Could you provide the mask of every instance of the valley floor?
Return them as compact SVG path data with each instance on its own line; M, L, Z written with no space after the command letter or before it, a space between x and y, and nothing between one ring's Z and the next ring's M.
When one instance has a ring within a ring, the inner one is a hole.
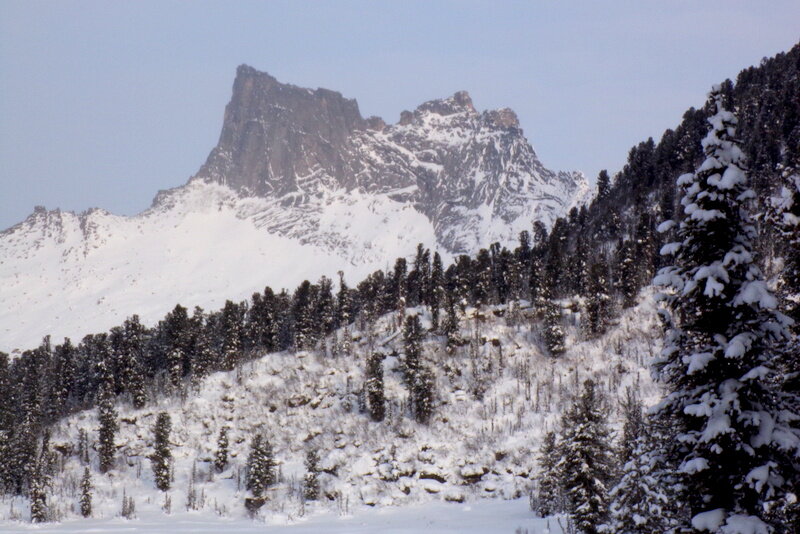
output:
M167 516L158 512L144 512L138 519L126 520L119 518L83 520L75 519L53 524L35 525L25 522L6 522L0 525L0 532L22 533L26 532L66 534L71 533L134 533L151 534L168 532L172 534L229 532L239 534L262 532L285 534L360 534L364 533L399 534L412 534L422 532L433 534L558 534L562 532L555 518L538 518L529 509L527 499L507 500L484 499L476 502L460 504L436 502L418 505L378 508L360 507L350 515L341 516L330 510L311 512L304 517L291 517L284 515L271 515L266 521L224 518L210 512L181 512Z

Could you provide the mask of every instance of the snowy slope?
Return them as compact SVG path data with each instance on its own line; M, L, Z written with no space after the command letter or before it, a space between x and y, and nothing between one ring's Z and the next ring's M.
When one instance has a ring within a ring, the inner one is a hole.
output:
M79 215L67 212L39 210L22 223L0 235L0 349L7 352L35 347L46 333L59 340L66 335L78 341L83 335L108 329L135 312L150 325L178 303L210 309L220 308L226 299L243 299L267 286L293 288L304 279L317 280L322 274L333 278L340 269L346 272L349 280L359 280L392 258L412 253L419 242L435 245L432 227L425 217L411 207L381 196L368 198L350 196L346 201L330 203L322 212L321 220L332 237L327 245L307 243L263 229L263 220L275 207L267 199L241 198L224 186L196 182L161 195L153 207L135 217L119 217L98 209ZM349 240L348 247L337 247L338 236L346 234Z
M525 306L515 312L498 306L477 316L471 308L461 322L461 337L474 342L447 356L441 337L427 336L424 345L424 364L435 373L436 393L434 417L428 426L417 425L404 408L407 396L399 366L403 351L395 313L382 317L371 333L352 330L353 355L330 356L324 348L311 352L267 354L234 372L214 374L185 398L164 398L140 411L119 405L120 421L115 468L107 475L94 474L96 518L118 516L122 491L135 498L137 510L146 518L159 513L164 498L155 488L148 458L152 451L153 425L158 411L168 411L172 419L171 449L175 460L171 510L184 511L193 470L195 490L203 502L198 513L217 514L235 519L246 516L243 502L246 494L239 482L253 432L263 431L274 447L281 476L261 514L267 522L290 522L304 514L357 512L365 506L409 505L439 501L472 503L485 498L515 499L526 496L534 483L538 450L545 431L556 429L562 413L584 379L592 378L609 397L608 415L616 425L620 417L618 402L627 387L634 387L648 403L659 396L646 368L651 355L660 348L660 328L651 299L625 312L614 327L601 339L586 341L578 337L575 317L566 315L567 352L555 360L540 350L539 326ZM53 429L52 447L60 453L65 472L55 475L49 508L60 518L74 518L78 491L75 483L84 469L74 452L80 428L88 432L92 443L98 438L95 410L71 416ZM385 353L384 372L388 413L386 420L375 424L359 408L358 395L364 380L364 356L376 350ZM320 453L322 502L304 506L299 498L305 452L313 447ZM210 471L218 434L223 425L230 429L230 466L220 474ZM0 504L0 520L27 516L27 505L22 497L4 497ZM96 452L91 453L91 464L96 468Z

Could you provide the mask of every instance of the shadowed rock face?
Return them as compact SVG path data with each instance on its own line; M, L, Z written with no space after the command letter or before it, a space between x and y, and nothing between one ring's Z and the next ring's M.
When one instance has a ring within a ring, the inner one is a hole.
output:
M361 117L356 100L343 98L340 93L324 89L311 90L280 83L271 76L247 66L239 66L234 84L232 99L226 108L222 132L217 147L212 151L197 177L227 185L243 193L261 196L281 196L298 190L298 180L310 175L314 169L324 168L330 175L344 179L349 170L346 159L348 141L354 131L366 129L367 122Z
M194 179L225 184L241 194L281 200L284 205L296 207L324 203L327 196L344 191L387 195L395 201L409 203L433 222L439 244L451 252L469 252L499 232L498 226L511 225L509 232L528 228L535 219L550 224L567 210L586 185L581 173L557 173L544 168L522 132L516 115L511 109L477 112L467 91L456 92L452 97L423 103L414 112L404 111L396 125L388 125L379 117L362 118L355 100L344 98L340 93L324 89L312 90L280 83L271 76L247 66L238 67L231 101L227 106L220 140ZM277 221L269 229L297 236L298 230Z

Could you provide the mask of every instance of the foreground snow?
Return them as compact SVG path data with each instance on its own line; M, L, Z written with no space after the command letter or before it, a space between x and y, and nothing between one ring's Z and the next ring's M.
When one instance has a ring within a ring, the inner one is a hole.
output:
M314 534L324 532L329 534L372 533L400 534L425 532L432 534L480 534L497 533L558 534L562 532L555 518L537 518L529 509L526 498L511 501L489 500L461 504L440 502L402 507L378 508L360 507L350 515L341 516L331 511L315 512L311 510L303 517L281 514L270 516L266 521L224 518L210 512L176 513L169 517L157 512L142 513L138 519L126 520L119 518L88 520L71 520L56 524L36 525L18 522L0 524L0 532L83 533L145 533L170 532L174 533L233 532L239 533L264 532L267 525L269 532L292 534Z

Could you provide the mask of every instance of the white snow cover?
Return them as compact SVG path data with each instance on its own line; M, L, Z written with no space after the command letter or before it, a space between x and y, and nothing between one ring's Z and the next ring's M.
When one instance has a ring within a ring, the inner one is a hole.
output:
M528 534L562 534L559 524L567 524L564 518L537 518L530 512L527 499L509 501L487 500L463 504L432 502L399 508L379 508L359 507L348 514L340 514L331 510L322 511L308 510L307 515L275 517L266 522L222 517L211 513L178 511L167 517L159 512L143 512L134 520L119 518L75 519L56 524L0 523L0 532L19 534L23 533L84 534L88 532L108 534L125 534L133 532L144 534L162 534L166 532L177 534L215 534L231 532L243 534L370 534L381 532L396 534L484 534L524 532Z
M58 211L37 211L25 221L0 235L0 350L8 352L33 348L49 333L57 343L67 336L78 342L85 334L105 331L136 312L145 324L153 324L178 303L190 308L198 304L208 310L220 308L226 299L243 300L266 286L293 289L305 279L316 281L322 274L334 278L340 269L352 283L401 256L412 254L418 242L434 248L436 243L432 223L409 204L394 201L385 195L349 195L331 199L321 210L321 228L304 230L307 239L273 233L263 227L278 209L291 218L293 210L260 198L241 198L224 186L194 181L185 186L161 195L153 207L134 217L116 216L98 209L80 215Z
M482 499L514 499L526 497L536 475L540 442L547 431L555 429L583 380L591 377L609 398L609 416L615 429L619 427L622 412L616 402L630 386L649 404L661 395L650 379L647 363L661 345L660 328L654 304L648 295L639 306L626 310L615 327L598 340L581 340L576 316L565 314L567 352L555 359L541 350L539 327L526 303L510 313L504 306L485 309L482 320L469 308L461 323L461 337L476 340L473 351L467 347L452 357L444 353L444 339L429 335L424 342L424 364L435 373L436 392L435 413L429 426L419 426L403 410L407 395L400 368L403 350L396 312L380 318L372 334L351 329L354 354L335 358L321 351L267 354L236 371L215 373L185 398L168 398L139 410L120 404L115 467L105 476L93 470L93 521L76 523L76 506L83 467L76 456L68 457L49 494L50 504L67 528L98 526L114 531L120 524L145 531L176 528L209 518L210 525L221 525L217 515L248 532L243 503L246 492L236 484L254 431L261 429L274 447L281 476L258 520L273 525L297 523L290 532L316 532L302 527L332 522L333 533L341 525L332 513L362 517L365 507L376 507L365 519L364 532L378 531L373 514L393 516L392 507L442 502L467 515L471 509L452 502L483 507ZM175 480L170 491L174 516L162 516L163 495L155 488L149 458L153 444L153 427L158 411L169 411L172 421L171 445ZM364 380L364 356L374 350L385 352L384 371L388 416L383 423L373 423L358 409L358 393ZM66 450L77 444L79 431L85 429L94 443L98 426L95 409L69 417L53 430L51 447ZM298 495L306 450L319 449L322 492L334 498L303 506ZM0 528L18 528L28 515L28 504L21 496L0 498ZM446 513L442 523L431 518L433 532L497 532L507 518L489 524L478 518L471 528ZM222 474L209 471L221 427L229 427L230 465ZM139 521L127 522L117 518L123 490L135 500ZM412 512L423 508L410 508L393 532L417 532L428 528ZM187 489L193 467L197 473L195 488L204 503L199 511L186 513ZM517 524L534 532L547 532L547 520L538 520L528 511L529 521ZM431 324L427 311L420 311L424 328ZM478 395L473 386L484 383L487 389ZM556 519L551 519L551 533L559 532ZM91 460L96 467L96 453L92 449Z

